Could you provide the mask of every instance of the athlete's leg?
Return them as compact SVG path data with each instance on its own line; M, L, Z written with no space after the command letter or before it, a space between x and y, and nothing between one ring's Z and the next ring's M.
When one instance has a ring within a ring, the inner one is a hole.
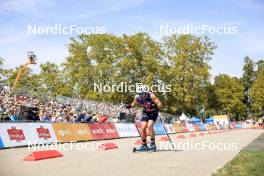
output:
M146 145L147 134L146 129L147 131L147 124L148 118L146 113L144 112L142 112L141 126L142 130L142 141L143 145Z
M147 127L147 121L143 121L141 122L142 132L142 143L145 144L146 144L147 132L146 133Z
M154 144L155 146L155 134L153 126L154 126L155 121L153 120L148 120L147 125L148 131L149 129L149 133L151 140L151 144Z

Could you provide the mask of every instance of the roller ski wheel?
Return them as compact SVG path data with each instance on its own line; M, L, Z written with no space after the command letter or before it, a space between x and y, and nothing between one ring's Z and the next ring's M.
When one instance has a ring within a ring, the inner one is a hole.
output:
M157 150L156 145L154 144L150 144L148 147L148 152L156 152Z
M145 146L143 145L137 148L135 146L133 149L133 153L138 152L147 152L148 150L148 146L147 145Z

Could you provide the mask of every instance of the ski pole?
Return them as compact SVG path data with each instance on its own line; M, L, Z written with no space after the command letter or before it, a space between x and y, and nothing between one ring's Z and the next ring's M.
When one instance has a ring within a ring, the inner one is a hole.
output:
M159 120L160 120L162 125L169 140L171 145L172 145L173 150L175 150L173 143L167 131L167 129L166 129L164 124L160 116L159 115Z

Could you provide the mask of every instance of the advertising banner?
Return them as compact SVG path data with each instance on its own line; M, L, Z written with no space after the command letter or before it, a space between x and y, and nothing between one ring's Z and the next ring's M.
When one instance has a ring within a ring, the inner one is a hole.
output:
M176 133L181 133L182 131L181 132L181 128L180 124L176 123L174 123L173 126Z
M224 125L225 129L229 129L229 125L226 124Z
M195 131L200 131L200 127L196 124L193 124L193 127Z
M72 127L76 141L84 141L93 140L93 137L91 132L90 129L87 124L79 123L75 123L71 125L73 126Z
M165 129L164 129L162 124L158 123L160 124L154 124L154 131L156 135L162 135L166 134L165 131ZM139 131L141 134L142 136L142 132L141 123L136 123L137 128L138 126ZM149 137L149 132L147 128L147 134Z
M142 128L141 123L136 123L136 127L137 127L140 133L140 136L142 136ZM147 131L147 135L149 135L148 129Z
M181 131L184 132L188 132L188 128L187 128L186 124L181 124L180 127L181 127Z
M58 142L65 142L76 141L76 140L72 126L72 124L70 123L53 123L52 125Z
M162 124L161 123L157 123L156 125L155 123L153 128L154 128L155 135L162 135L166 134L165 130Z
M135 125L136 124L130 124L120 123L116 123L114 124L118 133L120 137L134 137L139 136L139 134L137 129Z
M176 133L188 132L188 129L185 124L179 124L175 123L174 125L173 123L174 130L175 128Z
M220 124L214 124L214 125L217 130L220 130L221 129Z
M103 128L105 132L106 136L107 139L114 138L112 139L117 138L119 138L119 136L114 124L112 123L103 123L105 124L101 124L101 125Z
M106 139L107 137L106 133L103 127L98 123L91 123L89 124L88 125L88 126L92 134L94 140L97 140Z
M207 131L213 130L212 129L212 128L210 124L205 124L206 130Z
M164 124L164 126L169 134L171 134L175 133L175 130L172 124Z
M235 125L235 123L230 123L230 127L231 129L235 128L236 123Z
M28 124L24 123L0 123L0 135L2 139L2 141L5 147L25 146L29 145L28 144L28 141L32 141L34 140L31 134L30 128Z
M244 123L243 126L243 128L250 128L252 126L248 123Z
M217 130L218 129L216 124L212 124L212 128L211 126L212 130Z
M186 126L189 132L194 132L195 130L193 126L193 124L186 124Z
M32 137L33 141L28 141L31 142L33 144L38 144L53 143L57 141L57 139L53 129L52 124L46 123L29 123L28 126L30 130Z
M235 128L243 128L242 124L237 124L236 123Z
M206 129L205 124L201 123L199 125L200 131L206 131Z
M0 136L0 149L5 147L4 146L4 145Z

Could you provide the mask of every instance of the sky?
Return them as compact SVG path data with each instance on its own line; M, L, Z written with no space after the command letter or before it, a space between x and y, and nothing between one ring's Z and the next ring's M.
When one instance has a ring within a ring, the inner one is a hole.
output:
M38 58L38 64L48 61L54 62L58 64L62 63L68 55L67 46L70 37L74 37L78 34L74 31L70 34L53 34L49 31L47 34L31 32L34 26L41 31L41 28L53 27L59 25L65 28L71 26L75 29L78 27L82 29L87 28L88 32L99 32L95 29L101 28L105 32L117 35L128 34L133 34L137 32L146 32L154 39L160 41L164 35L161 28L166 26L173 32L180 32L179 26L181 28L208 26L213 29L220 28L234 29L232 32L220 33L206 31L202 34L198 33L193 34L199 36L206 35L218 46L210 62L212 76L222 73L240 77L242 75L243 59L246 55L255 60L264 59L264 0L172 0L44 0L0 0L0 57L5 59L5 66L8 68L13 68L27 62L27 51L34 51ZM34 72L38 72L39 67L38 66L31 66Z

